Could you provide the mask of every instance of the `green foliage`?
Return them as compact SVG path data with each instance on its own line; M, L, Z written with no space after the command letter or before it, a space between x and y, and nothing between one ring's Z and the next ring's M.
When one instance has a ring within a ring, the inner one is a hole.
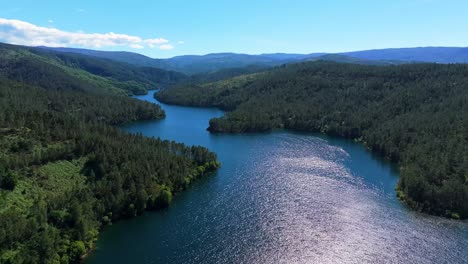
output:
M452 219L459 220L460 219L460 215L457 213L452 213L451 216Z
M265 66L255 65L249 65L251 66L236 68L232 68L220 69L215 71L204 73L197 74L193 75L187 80L184 82L193 83L214 82L239 76L259 72L264 71L270 67Z
M23 83L41 87L50 90L61 90L83 91L98 94L130 95L135 94L146 94L147 90L180 82L187 77L183 74L150 67L139 67L119 62L79 54L58 52L37 48L24 47L5 44L0 44L0 76Z
M210 120L209 130L213 132L247 132L266 131L281 128L318 132L355 139L365 144L374 152L400 164L402 168L398 189L398 196L412 207L429 213L446 216L458 215L462 218L468 218L468 89L468 65L417 64L396 66L368 66L349 64L341 64L321 61L282 66L272 70L211 83L179 85L162 91L156 95L159 100L170 103L197 106L216 106L230 111L223 117Z
M172 200L172 193L170 189L166 186L162 186L159 191L159 194L156 199L156 206L159 207L168 207Z
M71 243L70 248L70 253L69 255L72 260L79 260L81 256L83 256L86 252L86 248L83 242L81 241L75 241Z
M112 126L138 120L164 118L164 113L159 106L122 96L97 93L89 94L87 89L62 89L63 85L72 84L77 80L55 68L41 63L42 57L33 57L28 49L17 48L0 54L9 60L0 60L0 68L7 69L8 75L0 75L0 263L78 263L81 256L91 249L101 227L125 217L130 217L149 209L157 209L156 201L166 205L170 203L173 194L186 188L186 177L200 166L216 162L216 155L201 147L189 147L175 142L127 134ZM35 75L35 63L39 63L47 73L47 78L42 79L31 76L30 81L19 82L21 74L26 72L26 67ZM27 53L32 64L22 64L17 72L11 59L23 57ZM60 79L64 81L55 84L57 89L50 88L48 84ZM94 86L99 78L90 80Z
M146 89L150 89L156 87L162 87L176 83L186 79L185 75L178 72L164 70L159 68L151 67L139 67L120 62L72 53L66 53L50 51L38 49L33 49L32 52L55 59L64 65L69 67L83 70L95 75L118 81L117 86L121 85L120 88L131 91L135 94L146 94Z
M18 256L18 251L8 250L5 251L1 253L3 254L0 257L0 263L9 264L21 263L20 262Z

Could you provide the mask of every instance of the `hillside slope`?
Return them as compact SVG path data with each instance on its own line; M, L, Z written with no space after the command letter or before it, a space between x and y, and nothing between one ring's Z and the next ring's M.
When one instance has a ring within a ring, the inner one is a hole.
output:
M0 44L0 75L6 78L50 89L61 90L69 90L84 91L105 94L113 93L116 94L144 94L149 89L174 84L186 78L183 74L162 70L157 68L145 67L138 67L123 63L72 53L65 53L12 45L4 44Z
M79 54L101 58L108 59L138 66L145 67L166 68L165 60L159 59L154 59L137 53L120 51L101 51L95 50L74 48L58 47L47 47L41 46L40 48L45 50L49 50L67 53L72 53Z
M127 97L127 92L118 86L119 81L94 75L77 67L72 67L70 58L57 59L20 47L0 46L0 77L0 263L80 263L82 256L91 250L101 228L123 218L133 217L147 210L153 210L168 206L174 194L183 190L194 180L213 171L219 166L215 154L202 147L184 145L179 143L124 133L113 126L133 121L164 118L164 112L159 106ZM91 63L85 67L95 66Z

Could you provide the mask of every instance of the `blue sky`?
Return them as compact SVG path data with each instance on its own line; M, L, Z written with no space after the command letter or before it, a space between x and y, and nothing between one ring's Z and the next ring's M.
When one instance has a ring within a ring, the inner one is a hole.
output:
M227 0L184 0L80 1L48 1L0 0L0 41L29 45L42 45L80 47L107 50L128 50L154 57L168 57L186 54L203 54L217 52L233 52L255 54L280 52L293 53L336 52L395 47L440 46L468 46L468 1L410 0L381 1L377 0L330 0L326 1L278 0Z

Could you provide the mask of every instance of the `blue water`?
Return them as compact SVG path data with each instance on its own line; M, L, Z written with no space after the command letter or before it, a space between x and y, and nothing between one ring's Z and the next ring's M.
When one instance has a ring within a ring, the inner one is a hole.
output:
M389 164L374 157L360 145L351 141L318 135L282 131L264 134L244 134L240 135L212 134L206 131L209 119L223 114L221 110L213 109L184 107L161 104L167 115L165 120L133 123L123 128L130 133L140 132L144 135L179 141L191 145L202 145L217 153L222 166L215 175L197 181L186 191L176 196L170 208L120 222L104 230L99 239L96 250L86 262L90 263L468 263L468 223L429 216L409 210L395 198L394 187L398 179L398 171ZM156 102L151 93L137 99Z

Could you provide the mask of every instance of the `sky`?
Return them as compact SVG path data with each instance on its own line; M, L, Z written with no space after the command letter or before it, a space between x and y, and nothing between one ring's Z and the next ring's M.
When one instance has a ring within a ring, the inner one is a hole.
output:
M0 41L14 44L74 47L103 50L120 50L136 52L155 58L165 58L179 55L230 52L254 54L269 53L293 53L338 52L386 48L433 46L468 46L468 0L330 0L326 1L302 0L158 0L107 1L87 0L78 1L54 0L0 0Z

